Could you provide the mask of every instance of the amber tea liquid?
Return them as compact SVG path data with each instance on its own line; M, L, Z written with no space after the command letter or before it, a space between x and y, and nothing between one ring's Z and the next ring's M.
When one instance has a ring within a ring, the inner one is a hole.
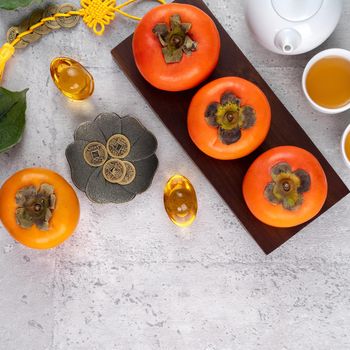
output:
M336 56L332 56L321 59L313 64L308 73L306 79L306 89L311 99L317 104L323 107L333 109L342 107L350 103L350 61L342 57Z
M350 132L349 132L346 137L345 142L345 153L349 161L350 161Z

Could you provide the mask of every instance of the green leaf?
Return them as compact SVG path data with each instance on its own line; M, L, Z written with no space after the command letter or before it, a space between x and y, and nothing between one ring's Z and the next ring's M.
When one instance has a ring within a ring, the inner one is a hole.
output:
M25 125L26 97L26 93L29 89L26 89L20 92L12 92L1 87L0 88L0 153L5 151L18 144L21 140Z
M20 7L25 7L30 5L31 3L36 2L38 1L36 0L0 0L0 9L12 10L16 9Z

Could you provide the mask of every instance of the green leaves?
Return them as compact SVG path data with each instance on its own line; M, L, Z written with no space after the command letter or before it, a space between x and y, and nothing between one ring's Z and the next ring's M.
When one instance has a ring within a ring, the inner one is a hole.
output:
M20 7L25 7L30 5L31 3L36 2L38 1L36 0L0 0L0 9L12 10L16 9Z
M26 97L26 92L29 90L27 89L20 92L12 92L0 87L0 152L4 152L17 144L21 141L22 136L25 125Z

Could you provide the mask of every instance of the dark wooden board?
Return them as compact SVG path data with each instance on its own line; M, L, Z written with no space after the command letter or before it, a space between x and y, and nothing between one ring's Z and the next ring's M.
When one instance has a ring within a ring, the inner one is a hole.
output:
M320 215L349 193L348 189L337 174L293 117L288 111L233 41L202 0L179 0L174 2L194 5L206 12L215 22L220 33L222 45L222 50L218 65L210 77L197 88L179 93L175 93L158 90L145 81L138 71L135 65L132 52L132 36L129 37L112 50L112 54L121 68L150 105L158 116L177 139L182 146L212 184L238 218L267 255L288 240L310 222L291 228L275 228L264 224L259 221L251 214L244 201L241 188L243 178L250 164L263 152L273 147L283 145L293 145L301 147L309 151L316 156L322 165L327 177L329 185L328 197ZM270 102L272 113L272 120L271 129L264 143L252 154L242 159L231 161L222 161L211 158L202 153L192 142L187 131L187 112L191 99L199 88L206 83L223 76L238 76L252 81L262 89Z

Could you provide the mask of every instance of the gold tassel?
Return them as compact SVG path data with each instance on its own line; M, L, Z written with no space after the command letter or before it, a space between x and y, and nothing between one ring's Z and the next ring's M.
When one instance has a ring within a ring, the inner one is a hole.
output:
M0 82L1 82L4 70L7 62L13 55L15 51L15 48L11 45L12 44L6 43L0 48Z

